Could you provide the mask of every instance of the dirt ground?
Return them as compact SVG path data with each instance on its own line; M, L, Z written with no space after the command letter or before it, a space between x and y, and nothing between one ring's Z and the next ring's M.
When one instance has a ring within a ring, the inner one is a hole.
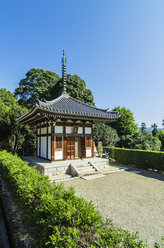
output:
M113 173L106 175L105 177L88 181L81 179L76 179L63 182L66 187L70 186L74 187L78 196L82 196L88 200L92 200L98 209L100 210L104 217L108 217L112 218L114 223L117 227L121 227L133 231L139 231L140 237L143 239L147 239L148 243L148 247L153 247L153 242L161 240L161 236L164 235L164 174L163 174L141 170L136 170L141 172L138 174L128 171Z

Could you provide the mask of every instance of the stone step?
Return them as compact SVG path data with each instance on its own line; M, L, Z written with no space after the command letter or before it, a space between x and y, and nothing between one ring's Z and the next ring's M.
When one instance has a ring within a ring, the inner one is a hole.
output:
M91 180L104 177L104 175L100 174L96 174L94 175L90 175L82 176L81 178L85 180Z
M81 168L89 166L91 166L87 163L81 163L83 164L78 163L78 164L73 163L71 164L77 168Z
M112 169L104 170L102 173L102 174L106 174L118 172L125 171L127 169L124 169L120 168L122 169L117 168L119 169Z
M85 171L81 173L80 173L77 175L81 177L84 176L93 175L100 174L100 172L98 172L94 170L95 171L91 170L93 171Z
M83 171L94 170L95 172L95 169L91 166L86 166L84 167L76 167L76 168L79 172Z
M67 176L62 177L58 177L50 178L50 182L55 182L53 181L57 182L61 182L74 179L75 179L79 178L74 176L68 175L70 176L65 177Z

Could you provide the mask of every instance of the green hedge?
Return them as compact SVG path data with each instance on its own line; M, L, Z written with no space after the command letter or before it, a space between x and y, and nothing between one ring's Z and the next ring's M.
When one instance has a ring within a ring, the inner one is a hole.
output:
M143 169L149 169L161 171L164 171L164 152L154 151L141 150L133 149L116 148L108 147L104 147L104 150L109 153L109 156L114 159L118 162L124 164L124 165L128 165Z
M147 247L145 243L138 238L138 233L132 234L128 231L121 229L117 229L113 226L112 221L104 222L103 218L100 213L95 208L92 202L86 202L83 198L75 196L73 188L67 190L60 184L53 184L49 182L48 177L46 177L39 172L33 167L28 166L27 162L23 162L20 158L4 151L0 151L0 172L2 176L7 182L14 194L15 198L19 204L25 222L30 228L36 240L38 240L38 247L70 247L88 247L92 248L97 247L119 247L134 248L141 247L139 248Z

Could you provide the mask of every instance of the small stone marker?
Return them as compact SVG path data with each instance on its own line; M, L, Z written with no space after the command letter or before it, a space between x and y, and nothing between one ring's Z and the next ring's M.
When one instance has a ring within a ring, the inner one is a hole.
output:
M98 153L101 154L102 154L102 141L98 141Z

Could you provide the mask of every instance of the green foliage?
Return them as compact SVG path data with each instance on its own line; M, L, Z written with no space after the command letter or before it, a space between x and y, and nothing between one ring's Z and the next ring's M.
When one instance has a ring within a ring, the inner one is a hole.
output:
M138 248L147 247L147 245L145 241L139 239L139 237L138 232L130 234L129 231L121 229L122 228L115 230L110 227L110 232L109 230L105 230L102 235L102 247L112 247L110 248L117 247L129 247ZM120 246L117 246L117 244L120 244Z
M142 122L144 123L141 123L141 132L145 134L146 132L147 134L146 127L146 123Z
M116 161L125 165L130 165L131 167L135 167L143 169L150 169L154 170L163 171L164 173L164 152L153 151L149 151L132 149L116 148L104 147L105 151L109 153L110 157L116 160Z
M19 116L27 112L27 109L23 107L18 104L17 99L11 92L6 90L7 89L0 89L0 138L1 136L0 148L5 148L9 151L16 152L21 145L24 139L24 136L21 131L22 128L25 129L25 127L23 127L16 122L15 119Z
M161 142L161 150L164 151L164 130L160 132L159 131L158 137Z
M163 129L164 127L164 120L163 118L162 123Z
M116 146L125 148L134 149L150 150L154 150L159 151L161 147L161 143L159 139L158 138L158 134L156 133L152 133L155 135L148 134L146 131L146 124L144 123L141 124L141 131L140 133L134 119L133 114L129 109L118 107L116 107L112 110L116 111L120 111L119 112L121 116L118 120L117 122L114 122L110 124L115 130L116 128L120 140L116 145ZM152 126L157 129L157 126Z
M151 134L143 133L139 132L132 135L128 135L124 136L121 137L121 142L120 142L121 147L132 149L150 150L159 151L161 146L161 144L160 140L156 137L155 137Z
M118 119L119 120L110 124L112 128L116 129L119 136L120 138L123 135L130 135L134 134L138 132L138 128L137 124L136 124L134 119L133 114L129 109L127 109L124 107L121 108L120 106L113 108L113 111L119 111L119 114L122 116Z
M25 223L29 226L33 233L36 240L38 240L38 247L64 247L68 248L75 247L113 247L134 248L138 247L143 248L148 246L143 241L139 239L138 234L132 234L128 231L120 229L116 229L113 225L111 221L105 222L104 221L100 213L95 208L92 202L88 202L74 194L74 190L70 187L67 191L61 184L51 184L47 177L44 176L33 167L29 167L27 163L22 161L19 157L11 155L5 151L0 151L0 172L3 177L11 187L23 213Z
M19 85L20 86L15 89L15 95L20 97L19 98L19 103L24 106L28 108L30 108L36 103L37 99L41 100L46 99L46 100L50 98L50 91L51 89L60 78L56 73L49 71L45 71L42 69L38 69L32 68L26 73L26 77L24 79L20 80Z
M94 126L94 140L97 146L98 142L98 141L102 141L103 146L115 146L119 140L119 138L116 130L112 128L108 125L104 124L98 124Z
M159 133L158 129L156 128L158 127L155 122L153 125L150 126L153 128L152 134L154 137L158 137Z
M27 110L28 109L24 108L17 103L17 99L14 95L14 94L9 91L8 91L5 89L0 89L0 122L1 128L4 128L10 126L14 123L15 118L21 115L27 111ZM3 133L2 134L3 136Z
M94 99L92 92L92 91L86 88L86 84L85 81L78 76L77 75L73 75L67 74L66 79L66 90L68 94L74 98L90 105L95 106ZM57 97L61 93L62 87L62 80L60 79L51 90L50 96L51 94L51 99L53 99Z
M164 248L164 236L162 236L162 241L159 243L155 242L154 247L155 248L161 248L159 247Z
M62 85L62 81L60 77L55 73L50 71L45 71L41 69L37 69L33 68L26 73L26 77L24 79L20 80L19 85L20 86L15 89L15 95L20 97L19 98L19 103L24 106L28 108L30 108L36 103L37 99L41 100L45 99L47 100L51 100L57 97L61 93ZM72 75L68 74L67 77L67 91L71 96L88 104L93 105L94 105L94 99L91 90L87 89L85 81L80 78L80 77L76 75Z

